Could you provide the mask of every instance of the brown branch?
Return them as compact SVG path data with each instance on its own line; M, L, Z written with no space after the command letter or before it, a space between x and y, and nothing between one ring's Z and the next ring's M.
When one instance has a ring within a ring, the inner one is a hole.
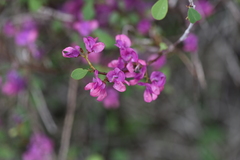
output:
M152 60L147 63L149 65L155 62L163 55L165 55L171 52L175 49L178 44L185 40L190 32L190 31L192 28L194 24L192 23L190 23L188 27L184 32L182 36L172 45L169 46L168 49L160 51L158 54L158 58L157 56L156 58ZM193 0L189 0L189 4L194 8L195 8L195 6L193 2Z
M74 118L74 114L76 107L77 95L78 81L75 80L71 78L69 80L69 84L67 100L67 111L66 116L64 122L64 126L63 128L61 142L59 151L58 160L66 160L69 148L71 135L73 123Z

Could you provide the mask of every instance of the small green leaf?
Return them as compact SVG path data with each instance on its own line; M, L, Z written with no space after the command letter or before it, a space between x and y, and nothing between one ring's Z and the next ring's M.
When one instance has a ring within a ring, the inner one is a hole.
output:
M159 0L152 6L151 11L152 15L154 19L159 20L163 19L166 15L168 11L168 0Z
M188 11L188 18L191 23L194 23L198 21L202 18L199 12L196 10L192 8L189 8Z
M89 1L86 1L84 6L83 7L82 12L85 20L90 20L94 18L95 14L94 4L92 0L87 0Z
M158 45L160 46L160 51L165 50L169 47L165 44L167 43L162 42Z
M80 68L78 68L72 71L74 72L71 73L71 77L76 80L79 80L85 77L88 72L88 70Z
M115 40L114 39L110 34L103 30L98 29L94 31L94 35L95 33L96 37L99 37L99 41L104 43L106 45L106 49L110 49L115 47L114 44L115 44Z

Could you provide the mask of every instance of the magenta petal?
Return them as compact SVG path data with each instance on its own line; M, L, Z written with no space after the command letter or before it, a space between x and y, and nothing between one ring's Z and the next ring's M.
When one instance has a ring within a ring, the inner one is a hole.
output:
M124 83L126 83L129 87L130 83L129 82L125 80Z
M68 47L66 48L62 51L62 53L63 57L70 58L75 58L80 56L80 51L72 47ZM80 50L80 47L78 46L76 46L78 48L79 47Z
M116 68L117 67L119 63L118 64L118 60L112 60L109 64L108 62L108 67L112 68Z
M126 67L130 73L134 72L134 68L133 63L129 62Z
M152 101L152 97L149 91L146 89L144 92L144 101L150 103Z
M102 90L101 90L100 94L97 99L98 101L102 101L107 95L107 93L105 89L104 89Z
M130 38L123 34L119 35L118 34L115 38L116 42L117 40L121 40L124 46L124 47L129 48L131 45L131 40L129 39Z
M97 42L99 43L94 44L92 50L94 51L92 52L98 53L102 51L105 47L105 44L101 42Z
M137 84L139 80L138 79L134 79L129 81L130 85L136 85Z
M137 61L142 65L146 66L147 65L145 61L140 59Z
M106 76L107 77L109 82L113 82L116 76L115 77L115 72L113 71L109 71Z
M90 94L90 95L94 97L98 97L100 95L101 89L98 85L98 87L94 89L91 89Z
M152 90L154 94L159 95L160 94L160 90L158 86L152 84L151 86L151 90Z
M117 91L122 92L126 91L126 86L121 82L115 82L113 86L113 89L114 87Z
M94 87L94 83L88 83L85 87L84 89L87 90L89 90L93 88Z
M136 76L136 73L134 72L130 72L132 73L128 72L126 73L125 74L126 78L131 78Z
M132 57L131 61L133 62L137 62L138 60L138 55L133 49L131 52Z
M152 93L152 100L156 100L158 96L157 94Z

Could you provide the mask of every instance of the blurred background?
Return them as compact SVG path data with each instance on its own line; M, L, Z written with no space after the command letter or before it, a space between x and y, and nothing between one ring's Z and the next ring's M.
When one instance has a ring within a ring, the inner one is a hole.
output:
M85 85L92 81L93 74L89 72L84 79L77 81L70 77L72 70L79 67L88 69L88 65L81 58L67 59L62 56L62 50L69 46L79 45L84 49L83 37L89 36L98 37L98 41L104 42L106 46L104 52L90 56L91 61L100 71L109 71L107 64L119 56L119 50L115 45L115 36L119 34L127 34L132 42L132 46L138 53L140 58L147 61L155 56L161 50L165 49L179 39L190 23L186 19L189 2L185 0L169 0L169 8L166 18L160 21L154 20L151 15L151 8L156 0L54 0L0 0L0 146L0 160L147 160L240 160L240 62L240 0L194 0L196 8L202 16L201 20L194 25L189 36L184 42L177 45L174 51L168 54L152 65L150 70L157 70L163 72L167 78L165 88L156 100L150 103L144 102L143 97L144 87L138 86L128 86L126 92L120 94L114 90L108 89L109 95L103 102L99 102L84 89Z

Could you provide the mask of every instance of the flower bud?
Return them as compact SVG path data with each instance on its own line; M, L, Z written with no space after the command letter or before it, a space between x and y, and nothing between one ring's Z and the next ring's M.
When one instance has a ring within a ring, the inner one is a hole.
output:
M69 47L65 48L62 52L63 57L70 58L75 58L80 56L80 47L79 46L75 46L73 49L73 47Z

